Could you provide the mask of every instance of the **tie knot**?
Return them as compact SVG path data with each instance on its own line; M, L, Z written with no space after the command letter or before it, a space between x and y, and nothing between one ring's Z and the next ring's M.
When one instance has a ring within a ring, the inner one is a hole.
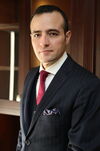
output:
M43 70L40 72L40 80L41 80L45 81L47 76L48 76L49 73L47 71Z

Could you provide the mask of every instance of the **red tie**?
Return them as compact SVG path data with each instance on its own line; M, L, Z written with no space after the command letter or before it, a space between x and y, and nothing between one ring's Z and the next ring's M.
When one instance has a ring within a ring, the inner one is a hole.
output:
M38 93L37 100L36 98L37 106L39 104L45 92L45 82L47 75L48 77L48 72L47 72L43 70L40 72L40 81Z

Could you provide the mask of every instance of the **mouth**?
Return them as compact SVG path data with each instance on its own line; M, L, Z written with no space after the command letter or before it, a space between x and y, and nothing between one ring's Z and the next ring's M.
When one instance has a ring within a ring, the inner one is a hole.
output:
M44 50L40 51L40 53L49 53L54 51L52 50Z

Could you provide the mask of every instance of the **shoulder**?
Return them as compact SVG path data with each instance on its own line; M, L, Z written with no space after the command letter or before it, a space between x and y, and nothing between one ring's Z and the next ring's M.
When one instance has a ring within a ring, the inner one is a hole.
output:
M100 84L100 79L95 75L80 65L76 62L69 56L68 57L66 60L66 64L65 62L66 66L66 70L67 70L67 67L70 68L71 74L70 73L70 78L74 79L72 80L75 81L77 84L78 86L78 84L81 85L94 84L92 83L96 84ZM67 72L67 71L64 72L68 73Z

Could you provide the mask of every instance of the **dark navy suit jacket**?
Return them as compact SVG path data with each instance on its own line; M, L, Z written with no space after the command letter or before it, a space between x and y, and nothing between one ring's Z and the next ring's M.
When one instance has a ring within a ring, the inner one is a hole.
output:
M69 56L55 76L45 93L40 104L37 107L35 102L36 98L36 83L39 73L39 68L32 69L28 74L25 81L24 89L21 104L21 114L20 118L21 128L18 140L17 151L100 151L100 93L100 80L88 71L83 68L76 63Z

